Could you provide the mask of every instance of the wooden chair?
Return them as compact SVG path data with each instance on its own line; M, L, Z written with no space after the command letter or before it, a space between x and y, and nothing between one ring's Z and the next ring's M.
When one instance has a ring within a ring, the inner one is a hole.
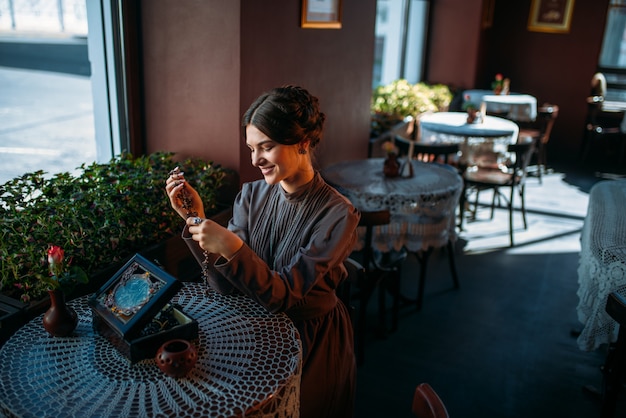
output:
M389 224L390 220L390 213L387 209L375 211L361 211L360 226L365 228L364 246L359 255L364 271L356 285L354 294L358 300L358 306L355 333L356 337L357 364L363 364L365 357L364 352L367 329L367 307L372 295L378 288L379 294L379 304L378 308L379 320L381 328L386 328L386 318L385 293L388 289L392 296L392 321L391 330L396 331L398 322L400 295L400 281L401 267L407 256L406 251L393 251L389 253L382 253L375 248L373 242L373 233L374 227Z
M337 287L336 292L337 297L343 302L350 314L353 329L356 329L356 309L353 303L352 296L353 289L355 289L363 280L365 270L363 266L355 260L351 258L347 258L344 262L344 266L348 274L347 278Z
M615 416L618 395L622 385L622 380L626 375L626 298L617 292L613 292L607 297L606 311L619 325L618 339L616 343L610 345L603 369L604 381L602 397L601 418L611 418Z
M626 113L623 109L612 109L604 107L604 96L589 96L587 100L588 111L583 140L580 151L580 158L583 163L587 161L592 148L601 141L605 142L611 139L617 139L620 145L619 162L623 162L626 139L624 134L621 129L622 122Z
M513 222L514 209L513 202L516 191L521 201L521 207L524 229L527 229L525 202L525 181L528 165L534 149L534 144L531 138L520 138L519 143L508 145L508 152L515 153L515 161L505 172L498 168L486 168L476 167L470 168L463 173L464 187L460 200L460 229L463 222L468 190L474 189L476 193L485 190L493 190L493 196L491 207L491 219L493 219L497 198L500 207L500 199L504 200L509 213L509 223L510 247L514 246L513 231L514 233ZM511 190L507 197L501 190L506 188ZM478 194L476 194L475 209L478 205Z
M413 396L412 409L413 414L418 418L449 418L449 415L445 406L445 405L441 399L431 386L427 383L422 383L417 386Z
M412 152L410 158L414 158L426 162L438 162L446 164L456 165L456 157L459 151L459 144L453 143L435 143L429 144L418 142L413 142L411 145L412 140L399 136L395 136L395 143L400 151L400 155L407 155Z
M518 135L519 138L526 137L532 138L534 145L533 155L535 156L536 165L537 169L534 173L537 177L540 183L542 182L542 175L547 172L547 145L549 141L553 127L559 112L559 106L545 102L538 110L537 120L531 127L525 128L521 128Z

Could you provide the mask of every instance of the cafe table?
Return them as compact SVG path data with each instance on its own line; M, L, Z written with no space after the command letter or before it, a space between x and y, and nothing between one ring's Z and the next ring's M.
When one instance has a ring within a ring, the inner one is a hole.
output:
M375 227L373 244L381 251L399 250L403 247L412 252L416 252L444 246L456 238L455 225L455 212L462 189L462 180L457 171L449 166L412 160L404 161L413 165L413 173L412 177L386 177L383 173L384 158L370 158L364 159L342 161L329 166L322 170L322 175L326 181L347 197L357 209L368 211L389 209L391 217L390 224ZM360 231L359 246L363 243L362 231Z
M619 325L605 311L607 299L611 292L617 292L626 296L626 211L626 180L606 180L595 184L590 190L587 211L581 234L581 247L578 270L578 281L579 287L577 293L579 300L577 311L578 318L583 327L577 341L579 348L585 351L592 351L605 344L609 344L617 340Z
M481 123L467 123L467 112L436 112L422 115L419 120L419 141L426 144L435 143L455 143L459 144L461 155L459 163L464 166L490 165L495 164L505 164L507 159L511 157L507 151L508 145L516 142L519 131L519 126L511 120L493 116L483 116Z
M37 317L18 330L0 349L0 416L15 417L218 417L299 417L301 366L301 346L297 330L287 315L270 313L251 299L241 295L221 295L207 288L203 283L186 283L171 301L180 305L184 312L198 321L199 335L197 342L198 358L196 365L185 377L176 379L165 375L151 358L131 365L108 341L93 330L91 312L85 295L68 303L78 312L79 324L71 337L51 337L42 327L42 316Z
M513 93L496 95L493 91L487 90L468 90L464 92L464 97L469 97L469 101L480 105L485 104L485 108L488 113L495 113L501 115L506 118L518 122L534 122L537 116L537 99L533 95L518 93Z

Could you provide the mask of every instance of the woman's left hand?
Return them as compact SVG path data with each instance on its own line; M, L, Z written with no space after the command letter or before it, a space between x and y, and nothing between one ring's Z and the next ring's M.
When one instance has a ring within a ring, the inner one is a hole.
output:
M242 246L243 242L236 234L213 221L197 217L191 217L186 220L187 225L193 240L198 242L200 247L204 250L210 253L218 254L227 259L230 260L233 256Z

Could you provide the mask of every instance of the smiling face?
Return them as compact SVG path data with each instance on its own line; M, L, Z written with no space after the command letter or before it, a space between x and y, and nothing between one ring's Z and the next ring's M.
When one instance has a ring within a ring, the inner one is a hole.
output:
M253 125L246 126L246 144L251 152L251 157L252 165L259 168L264 177L265 181L269 184L275 184L280 183L284 190L288 192L293 192L300 186L310 181L313 177L313 169L308 154L301 154L297 151L303 147L307 150L306 144L287 145L279 144L268 137Z

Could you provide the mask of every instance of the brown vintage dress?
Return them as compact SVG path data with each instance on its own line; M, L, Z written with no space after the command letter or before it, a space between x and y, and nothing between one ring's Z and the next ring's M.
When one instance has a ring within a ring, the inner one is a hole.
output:
M348 310L335 296L335 289L347 275L343 263L353 249L359 216L357 211L346 198L324 182L317 172L314 179L293 193L286 193L280 185L269 185L263 180L244 184L234 204L233 215L228 228L242 238L245 244L230 261L218 257L209 268L211 286L224 294L236 289L252 298L272 312L285 312L294 322L300 334L303 347L303 368L301 388L301 417L353 417L356 370L353 346L353 332ZM185 228L183 236L197 259L203 260L198 244L191 240Z

